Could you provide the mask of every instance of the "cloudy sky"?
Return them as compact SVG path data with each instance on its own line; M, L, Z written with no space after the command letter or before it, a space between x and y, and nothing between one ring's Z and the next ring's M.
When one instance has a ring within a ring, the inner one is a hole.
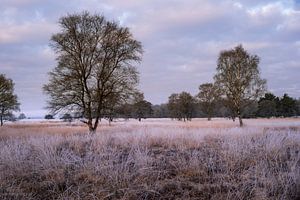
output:
M215 71L217 58L220 50L229 49L239 44L243 44L250 53L259 55L261 59L260 67L263 78L267 78L269 90L280 96L285 92L296 98L300 97L300 0L183 0L26 0L1 0L0 9L0 71L15 81L15 89L21 103L21 110L28 116L42 116L47 112L44 108L46 98L41 89L48 79L47 73L56 66L55 55L49 46L49 40L51 35L59 31L57 20L68 13L80 12L84 10L105 15L109 20L117 20L123 26L129 27L137 40L141 41L145 51L142 62L138 69L140 73L140 88L145 94L146 99L155 104L166 102L169 95L174 92L188 91L195 95L200 84L211 81Z

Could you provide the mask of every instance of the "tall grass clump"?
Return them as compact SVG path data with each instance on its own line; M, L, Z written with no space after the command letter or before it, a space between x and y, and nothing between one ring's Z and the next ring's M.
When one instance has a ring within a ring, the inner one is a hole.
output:
M193 128L134 126L129 126L112 127L112 128L92 136L82 134L56 135L47 134L22 137L4 137L0 139L0 199L162 199L284 199L300 199L300 130L296 128L270 128L256 127L234 128Z

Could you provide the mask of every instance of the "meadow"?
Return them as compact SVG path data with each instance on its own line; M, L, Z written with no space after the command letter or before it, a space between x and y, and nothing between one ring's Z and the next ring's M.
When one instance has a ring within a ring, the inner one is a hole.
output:
M300 118L292 119L246 119L244 128L238 127L238 123L227 119L214 119L210 121L203 119L196 119L191 122L181 122L168 119L148 119L141 122L134 120L117 120L110 127L106 121L102 122L95 135L87 135L87 127L78 122L67 123L58 121L20 122L8 124L0 128L0 199L150 199L231 199L300 199Z

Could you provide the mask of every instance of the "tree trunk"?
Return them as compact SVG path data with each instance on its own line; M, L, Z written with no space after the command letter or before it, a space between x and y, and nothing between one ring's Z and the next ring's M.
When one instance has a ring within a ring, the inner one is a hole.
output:
M241 128L243 125L242 117L240 109L238 107L237 112L237 116L239 120L239 124Z
M210 121L211 121L211 120L213 113L213 107L212 109L210 105L208 108L208 113L207 111L208 116L207 114L208 118L207 120Z
M95 134L99 123L99 118L98 116L95 120L94 126L92 127L92 131L90 131L91 134Z
M0 116L1 126L3 126L3 116L2 115Z
M111 122L113 121L111 116L110 118L109 116L109 126L111 126Z
M244 126L243 125L242 117L240 115L238 116L239 120L240 127Z
M93 125L89 125L88 123L89 132L90 134L94 134L95 133L95 129L94 129Z
M141 118L138 118L138 121L141 122Z
M96 130L97 126L96 127L96 123L95 121L95 126L93 126L93 124L92 119L89 119L87 123L89 129L89 133L92 134L94 134Z

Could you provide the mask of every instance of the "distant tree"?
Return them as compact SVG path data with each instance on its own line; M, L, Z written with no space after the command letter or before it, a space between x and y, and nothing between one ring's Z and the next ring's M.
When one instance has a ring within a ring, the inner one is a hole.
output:
M125 103L121 105L117 108L117 112L119 116L125 118L123 119L127 120L131 117L132 117L133 110L132 105L132 104L125 102L127 103Z
M13 122L17 121L17 117L12 113L10 113L4 117L4 120Z
M258 100L260 101L267 100L271 101L275 101L273 102L277 101L278 97L277 97L273 94L269 92L268 92L264 94L265 95Z
M117 93L113 95L110 95L110 97L104 100L102 113L102 117L107 119L109 122L109 126L115 117L116 118L118 114L119 108L123 102L120 96ZM101 118L100 119L101 121Z
M277 111L276 110L276 103L273 101L267 100L263 100L259 102L258 107L258 111L257 115L260 117L265 117L269 118L275 116L276 116Z
M153 117L156 118L166 118L170 117L168 108L167 104L162 104L158 105L153 105L152 107L153 113Z
M258 104L257 116L261 117L265 117L269 118L277 115L277 111L278 103L279 99L274 95L271 93L266 93L264 96L259 99Z
M258 103L256 100L251 100L245 103L246 106L242 109L242 114L243 118L255 118L257 117Z
M141 61L142 51L142 47L140 42L134 39L128 28L119 27L118 23L107 21L102 15L92 15L87 12L69 15L60 19L59 23L61 28L60 32L52 36L51 45L58 55L58 65L50 74L50 80L48 84L44 86L44 90L50 97L48 103L48 107L53 114L64 111L82 112L82 121L88 125L90 133L94 133L98 126L99 121L103 116L107 109L112 109L116 99L119 101L127 99L135 88L138 82L138 73L134 65Z
M208 119L208 121L210 121L214 111L217 101L220 97L220 93L218 89L214 84L210 83L204 83L206 84L201 84L199 87L199 92L197 96L198 99L200 103L201 110L207 115Z
M297 116L300 116L300 98L298 98L297 103Z
M191 121L191 120L193 117L195 110L195 99L190 93L186 92L183 92L179 94L179 106L180 112L182 116L184 121L186 120Z
M67 113L66 113L60 118L65 122L72 122L73 118L71 114Z
M0 74L0 126L3 126L3 122L5 118L6 119L12 116L13 116L12 111L18 111L19 109L19 105L20 105L17 99L17 95L14 94L14 84L12 80L8 78L3 74Z
M140 121L143 117L144 119L150 116L153 112L152 108L152 104L144 99L144 95L141 93L137 93L135 96L135 101L132 108L133 108L133 116Z
M170 116L172 119L176 119L181 120L182 117L181 116L179 105L179 94L176 94L174 93L170 95L168 99L168 103L167 105L169 112Z
M21 113L18 117L19 120L26 119L26 115L23 113Z
M46 114L44 118L48 120L50 119L54 119L53 115L49 114L47 114L47 116Z
M280 99L279 104L279 110L280 116L287 117L296 116L298 108L297 107L297 103L296 99L291 98L288 94L284 94L282 98Z
M216 102L215 103L214 116L217 117L221 117L225 118L226 117L230 117L230 113L231 113L230 109L226 106L225 107L224 99L222 98L218 98Z
M171 94L169 98L168 104L168 108L170 113L171 118L175 118L179 120L182 120L182 118L185 122L186 120L190 121L193 118L195 110L195 98L190 94L186 92L183 92L179 94Z
M256 55L251 55L240 45L231 50L222 51L219 56L218 61L217 72L214 78L216 83L216 84L225 96L227 102L227 106L231 109L232 113L238 117L239 119L240 126L243 126L242 115L243 110L249 102L256 100L263 95L265 90L266 80L260 78L260 74L258 66L259 62L259 57Z
M72 112L73 114L72 113L73 117L72 115L73 119L81 119L82 117L82 113L80 112Z

